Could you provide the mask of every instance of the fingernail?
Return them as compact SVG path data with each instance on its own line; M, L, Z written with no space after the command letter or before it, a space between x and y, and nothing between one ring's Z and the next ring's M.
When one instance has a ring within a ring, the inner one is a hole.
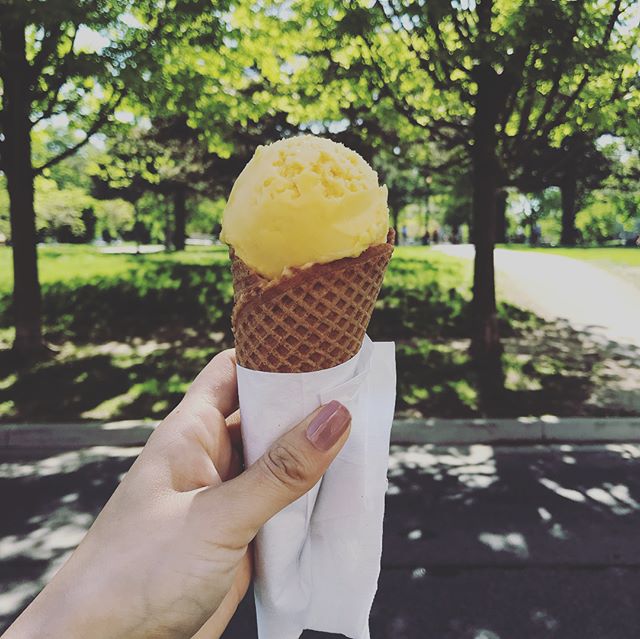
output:
M315 447L323 451L326 451L332 448L346 430L351 420L351 415L345 406L334 400L325 405L314 418L309 425L306 432L306 436Z

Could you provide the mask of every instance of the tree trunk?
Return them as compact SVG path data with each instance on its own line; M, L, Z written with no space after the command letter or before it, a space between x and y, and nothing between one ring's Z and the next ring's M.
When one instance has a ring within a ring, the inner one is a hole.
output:
M175 222L173 238L174 250L181 251L185 249L186 241L186 220L187 216L186 207L186 190L182 187L178 187L174 194L174 224Z
M30 83L30 70L26 57L24 24L7 23L6 15L0 31L2 54L3 105L4 131L5 136L3 158L10 204L10 220L14 276L13 309L16 332L13 349L20 359L31 358L44 349L41 319L41 293L38 274L36 226L34 204L34 179L31 155L31 133L30 112L31 106Z
M574 165L571 163L561 181L562 224L561 233L561 244L565 246L576 246L578 233L575 225L576 213L577 185L577 178Z
M390 206L390 210L392 221L393 228L395 232L394 237L394 244L397 245L399 244L399 240L400 230L398 226L399 220L399 209L395 206Z
M165 251L171 251L173 248L173 238L174 234L173 223L174 216L172 211L172 207L166 194L162 199L164 210L164 235Z
M430 213L430 192L427 192L425 196L425 206L424 221L425 233L429 231Z
M495 243L507 243L507 229L506 208L508 195L506 190L502 189L498 191L496 199L496 232Z
M498 173L496 119L499 109L496 103L496 74L488 64L481 64L477 70L478 91L476 98L476 107L473 124L474 142L472 155L473 181L472 211L475 249L472 315L472 336L471 351L478 374L481 407L484 412L493 412L498 405L504 386L495 292L495 278L493 252L496 233L496 206L498 183Z

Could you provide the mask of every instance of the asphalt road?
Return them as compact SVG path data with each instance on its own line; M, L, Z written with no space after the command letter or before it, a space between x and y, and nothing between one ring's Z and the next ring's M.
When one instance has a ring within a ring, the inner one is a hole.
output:
M463 447L393 446L390 466L382 576L372 616L372 639L389 639L636 639L640 616L636 603L640 587L640 445L618 444L606 446L504 447L477 445ZM35 595L78 542L131 463L138 450L121 447L97 447L71 452L0 452L0 632ZM225 639L254 639L256 629L249 597L225 634ZM306 639L329 636L306 632Z

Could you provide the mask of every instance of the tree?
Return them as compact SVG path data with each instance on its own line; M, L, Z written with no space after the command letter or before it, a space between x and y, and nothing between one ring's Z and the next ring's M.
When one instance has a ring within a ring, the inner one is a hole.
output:
M528 230L528 241L531 246L535 246L540 243L544 235L543 225L548 228L547 222L557 216L560 208L560 197L558 188L549 188L540 192L525 195L512 192L509 203L512 214L518 224L518 235L520 241L524 241Z
M415 161L416 157L409 153L406 146L395 146L392 150L379 152L373 163L378 172L380 181L387 185L388 191L388 202L393 226L395 230L395 241L398 242L400 233L399 214L404 208L411 204L422 203L426 204L430 195L430 176L423 171L420 163Z
M9 203L8 196L6 192L6 181L4 176L0 175L0 232L1 244L9 240L10 236L9 207Z
M602 243L609 240L624 239L633 242L634 234L640 231L640 162L638 150L629 150L622 139L615 139L601 148L612 167L610 174L604 179L598 190L590 192L587 196L582 198L582 205L576 217L576 227L586 242Z
M198 132L189 127L184 116L177 116L173 118L155 118L147 128L128 127L110 140L108 158L98 164L94 184L94 193L99 196L109 198L115 194L135 203L146 193L153 193L171 202L174 223L166 226L165 246L180 250L185 249L188 198L192 195L207 188L207 174L213 157L201 140Z
M472 234L476 249L474 262L472 352L480 369L481 393L487 402L497 402L502 385L501 352L496 309L493 250L496 233L497 193L510 182L529 150L543 143L557 147L571 131L568 122L580 123L587 110L628 98L637 65L632 55L635 33L621 27L625 20L622 0L601 2L596 0L558 1L477 0L473 3L444 0L417 2L410 0L375 0L373 12L354 0L346 10L336 3L330 16L341 25L343 37L334 29L339 46L325 37L325 55L338 65L369 68L362 76L371 83L370 100L390 104L427 138L448 149L463 148L473 176ZM324 14L318 6L302 0L299 4L307 17Z
M87 144L74 155L51 167L34 178L34 204L37 236L40 241L49 238L67 242L85 242L95 239L96 227L102 215L102 203L97 202L91 195L91 170L102 154L101 150L91 144ZM56 145L63 141L70 145L73 140L63 131L44 128L33 132L32 139L32 154L35 163L39 163L50 155L50 145ZM0 182L0 218L5 222L0 224L3 234L11 241L11 235L9 225L9 203L3 176ZM118 205L110 202L105 204L113 207Z
M34 178L80 149L105 125L133 87L162 62L161 53L171 41L189 37L192 26L196 23L200 35L219 21L219 15L208 0L167 0L160 5L152 0L84 0L77 2L62 0L4 0L0 5L0 80L2 84L0 167L6 176L9 196L14 273L14 291L13 308L16 330L14 350L21 357L32 356L43 349L41 321L41 297L38 277L34 201ZM69 145L62 144L45 160L34 167L31 147L33 127L57 116L66 118L70 129L78 132L78 138Z
M95 226L92 233L87 228L87 235L90 235L92 240L96 237L103 238L104 236L115 238L122 234L123 230L130 230L135 221L134 208L131 203L122 199L117 198L103 201L98 200L94 200L93 210L95 218Z
M175 108L165 110L165 117L157 117L146 127L128 127L110 140L108 158L99 164L94 183L94 194L100 198L122 197L135 204L145 193L163 198L171 208L172 224L165 224L165 244L177 250L184 250L189 213L198 199L216 200L227 197L235 180L257 147L294 134L298 130L288 124L284 113L266 114L256 122L248 121L242 126L229 124L221 125L216 135L220 136L218 144L213 146L218 152L211 150L208 137L212 133L194 127L181 112L181 104L177 102ZM219 151L221 144L234 150L228 156ZM207 83L203 81L202 90L206 90Z
M566 136L558 147L552 147L545 143L529 149L529 153L520 160L520 169L512 175L511 184L517 187L524 192L533 192L553 186L559 187L561 195L561 232L560 243L566 246L572 246L577 243L576 214L587 193L597 188L612 170L612 164L604 153L598 148L592 132L577 132Z
M35 181L34 196L34 209L36 213L36 228L39 236L51 236L68 240L74 236L80 236L85 230L85 225L82 218L84 211L93 208L93 199L82 188L69 186L61 190L53 179L38 176Z
M202 197L215 199L227 196L233 183L258 146L300 132L282 108L281 89L281 65L294 40L286 37L286 22L266 10L258 12L253 4L239 2L226 14L220 29L208 37L177 41L163 51L162 73L151 77L136 93L133 111L138 126L121 129L109 142L111 161L103 164L100 177L104 183L98 189L102 198L115 190L133 201L144 193L154 193L171 203L173 217L171 231L165 239L177 249L184 248L187 224L194 200ZM273 48L273 41L278 41L279 47Z

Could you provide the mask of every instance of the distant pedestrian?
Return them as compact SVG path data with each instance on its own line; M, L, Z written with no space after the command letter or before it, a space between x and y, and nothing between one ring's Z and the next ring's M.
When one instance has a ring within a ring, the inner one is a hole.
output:
M542 231L540 226L537 222L531 227L530 242L532 246L538 246L541 241Z
M407 244L408 242L408 229L406 225L401 226L402 244Z
M429 245L431 242L431 237L429 231L427 230L422 237L422 244L425 245Z

